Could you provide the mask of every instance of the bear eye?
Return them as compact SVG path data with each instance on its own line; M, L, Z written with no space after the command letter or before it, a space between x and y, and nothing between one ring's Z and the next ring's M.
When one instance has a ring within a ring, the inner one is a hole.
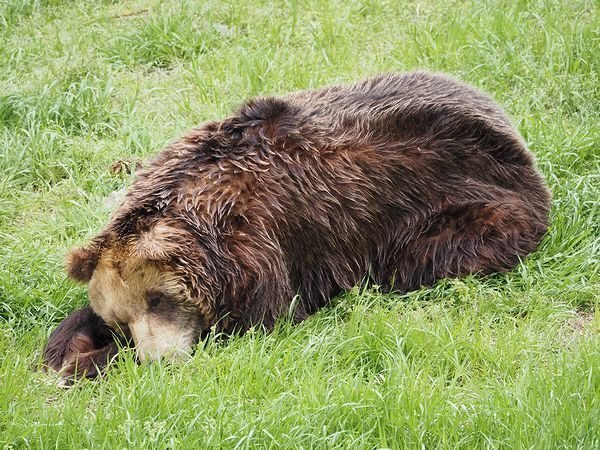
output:
M151 308L155 308L160 304L163 297L162 293L156 292L151 292L147 294L147 298L148 306Z

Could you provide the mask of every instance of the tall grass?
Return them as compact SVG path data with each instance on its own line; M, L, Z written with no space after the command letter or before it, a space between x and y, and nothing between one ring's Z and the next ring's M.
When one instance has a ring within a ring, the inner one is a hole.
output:
M600 448L600 340L599 336L600 172L600 45L598 5L593 0L441 1L308 0L266 1L132 1L0 0L0 444L10 448ZM272 333L255 332L223 342L210 337L188 363L136 365L126 350L104 380L79 383L69 391L58 389L49 376L36 371L47 335L66 314L87 302L85 290L65 279L61 261L66 250L83 242L103 225L109 213L103 199L131 181L131 176L109 170L115 160L149 157L185 130L205 120L222 118L246 98L359 79L380 72L416 68L448 72L492 93L506 109L535 155L554 196L550 230L537 252L508 274L441 281L436 286L400 296L357 287L299 326L282 321Z

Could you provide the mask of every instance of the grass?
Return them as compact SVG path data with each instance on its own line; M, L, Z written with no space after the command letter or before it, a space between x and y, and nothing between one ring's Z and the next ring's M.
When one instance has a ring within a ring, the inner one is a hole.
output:
M598 3L592 0L554 1L340 1L126 1L0 0L0 444L7 448L600 448L600 205L600 44ZM190 361L173 367L159 362L137 367L126 354L102 382L81 382L65 392L36 370L47 335L66 314L87 302L85 290L66 280L61 263L66 250L85 241L107 221L106 196L130 182L132 177L109 170L114 160L147 158L185 130L205 120L222 118L244 99L257 94L274 94L358 79L383 71L424 68L451 73L492 93L503 104L535 154L554 196L550 231L537 252L508 274L443 281L434 287L405 295L384 295L375 289L356 288L299 326L281 322L273 333L251 333L223 344L211 339Z

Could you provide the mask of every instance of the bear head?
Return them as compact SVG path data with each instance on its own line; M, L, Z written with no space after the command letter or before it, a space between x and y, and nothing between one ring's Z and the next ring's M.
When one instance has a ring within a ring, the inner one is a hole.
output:
M201 248L195 245L193 237L178 224L162 220L155 223L147 230L125 238L109 231L94 239L88 246L72 250L67 257L67 272L72 279L88 284L89 299L93 310L112 328L133 339L140 360L185 355L198 340L215 322L216 313L212 301L214 295L209 286L210 275L202 267L209 268L211 264L205 263ZM191 264L195 265L193 271L185 270Z

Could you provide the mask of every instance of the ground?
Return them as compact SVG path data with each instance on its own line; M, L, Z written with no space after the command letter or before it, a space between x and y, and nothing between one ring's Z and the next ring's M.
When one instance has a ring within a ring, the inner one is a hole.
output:
M128 1L0 0L0 443L6 448L483 448L598 448L600 444L600 209L600 78L599 14L597 1L318 1ZM253 332L225 343L213 338L188 362L175 366L159 363L137 366L127 354L100 383L84 381L66 392L37 370L46 336L67 313L86 303L86 290L65 279L63 254L99 230L109 214L107 198L132 180L127 170L114 170L114 163L147 158L185 130L205 120L222 118L246 98L355 80L381 72L416 68L445 71L490 92L506 109L533 152L554 196L550 229L539 250L509 274L449 281L406 295L383 295L375 288L356 288L301 325L279 324L273 333Z

